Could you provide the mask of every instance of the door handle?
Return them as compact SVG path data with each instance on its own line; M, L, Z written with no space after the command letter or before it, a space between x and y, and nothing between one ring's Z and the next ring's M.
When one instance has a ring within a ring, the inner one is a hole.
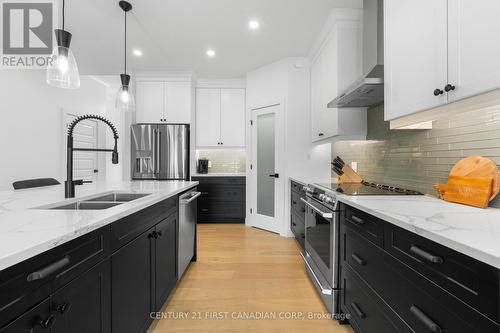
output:
M157 143L157 173L160 173L161 171L161 136L161 132L162 131L158 130Z
M279 178L279 174L277 173L273 174L270 174L269 177L278 178Z
M316 207L303 198L300 198L300 200L306 204L309 207L324 218L328 219L332 219L333 217L333 213L329 212L325 212Z

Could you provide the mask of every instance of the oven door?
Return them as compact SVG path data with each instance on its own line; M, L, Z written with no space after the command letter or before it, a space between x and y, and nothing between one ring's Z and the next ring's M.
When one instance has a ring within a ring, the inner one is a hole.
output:
M338 251L336 238L338 234L338 225L335 211L325 206L321 203L313 198L308 196L304 201L306 205L306 218L305 247L306 255L310 257L314 263L318 272L313 272L318 276L319 273L327 282L332 289L337 289L336 267L337 261L336 259Z

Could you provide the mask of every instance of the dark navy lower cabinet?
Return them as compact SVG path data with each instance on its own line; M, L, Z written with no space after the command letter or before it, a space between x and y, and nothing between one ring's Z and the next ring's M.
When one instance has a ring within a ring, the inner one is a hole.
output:
M161 309L177 282L178 198L174 197L161 202L115 222L6 269L0 272L0 333L129 333L146 332L152 320L151 313Z
M305 244L305 216L306 212L305 205L300 198L305 198L305 192L303 189L303 185L292 180L290 182L291 191L290 202L290 226L291 230L295 237L300 247L304 250Z
M201 193L198 202L198 214L197 218L199 223L245 223L246 211L246 177L240 176L230 177L210 176L192 177L192 181L199 181L198 189Z
M340 235L340 250L341 312L349 314L352 326L357 333L401 332L500 333L498 312L500 297L499 289L500 283L499 270L469 257L343 204L341 208ZM353 226L351 219L352 214L363 215L363 219L373 221L369 228L365 229Z

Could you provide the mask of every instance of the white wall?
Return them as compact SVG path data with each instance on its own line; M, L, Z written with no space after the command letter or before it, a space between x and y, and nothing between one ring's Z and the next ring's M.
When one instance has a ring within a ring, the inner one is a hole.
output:
M312 181L330 178L331 143L317 145L311 143L310 80L309 62L307 58L299 58L287 58L277 62L258 69L247 74L247 119L251 119L251 109L277 103L283 103L285 112L284 118L285 126L285 168L280 172L285 181L284 198L284 217L282 235L291 236L292 234L289 228L289 202L290 188L288 178L293 176ZM247 155L249 159L247 166L251 163L251 128L247 127ZM255 191L253 184L247 184L247 199L249 203ZM252 177L247 180L252 182ZM247 168L247 173L251 172Z
M63 111L75 114L84 114L88 113L106 115L111 114L115 108L110 105L110 95L115 88L86 76L81 77L81 88L76 90L69 90L54 88L45 83L45 72L40 70L5 70L0 72L0 101L1 105L0 136L0 151L2 155L0 166L0 190L11 189L12 181L32 178L51 177L58 179L62 184L65 179L65 172L66 158L64 152L65 131L63 125ZM107 175L113 179L121 178L122 166L110 168L106 167ZM104 154L100 159L107 159L111 162L111 157ZM123 133L123 125L118 122L117 126ZM110 136L110 132L106 130L106 137ZM128 162L121 159L121 163ZM124 150L122 146L120 152Z

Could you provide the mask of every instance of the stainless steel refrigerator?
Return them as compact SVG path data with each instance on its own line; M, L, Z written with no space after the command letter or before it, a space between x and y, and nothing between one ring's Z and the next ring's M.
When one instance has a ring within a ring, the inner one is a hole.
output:
M165 124L140 124L131 126L131 171L132 179L137 180L189 180L189 151L190 147L189 140L189 134L190 130L189 125Z

